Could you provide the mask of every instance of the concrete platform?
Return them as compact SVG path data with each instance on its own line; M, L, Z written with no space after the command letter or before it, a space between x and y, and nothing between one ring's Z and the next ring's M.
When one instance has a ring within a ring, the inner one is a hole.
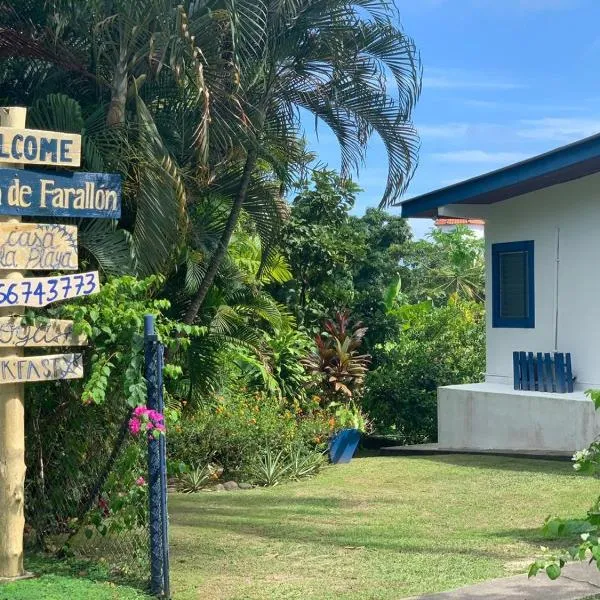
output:
M478 383L443 387L438 389L438 442L442 448L503 451L507 449L518 452L531 451L535 453L562 451L572 453L588 446L600 432L600 412L596 412L592 401L580 390L570 394L515 390L509 385L490 383Z
M529 579L524 575L489 581L452 591L412 598L407 600L500 600L512 599L527 600L582 600L600 593L600 572L596 566L585 563L574 563L568 565L563 569L563 573L559 579L552 581L543 573L534 578Z
M512 450L508 449L488 450L461 448L446 448L434 443L430 444L424 444L401 446L389 446L380 448L380 456L422 456L445 455L486 455L519 458L524 458L546 460L571 461L573 453L566 451L530 450Z

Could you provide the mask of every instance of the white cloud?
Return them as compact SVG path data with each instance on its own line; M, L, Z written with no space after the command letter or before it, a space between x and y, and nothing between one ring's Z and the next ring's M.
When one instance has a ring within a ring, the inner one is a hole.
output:
M465 123L448 123L446 124L441 124L417 125L418 134L422 137L450 139L448 138L464 137L467 133L469 129L469 124Z
M472 0L461 0L471 8L492 9L505 15L509 12L519 11L524 12L542 12L566 10L572 10L581 7L581 0ZM417 2L408 2L406 10L430 10L438 8L443 5L450 5L451 0L420 0Z
M517 135L522 138L538 140L548 140L560 142L568 142L577 140L600 132L600 119L584 118L540 118L542 119L524 120L520 122L523 128L518 131Z
M423 78L423 86L424 90L431 89L460 89L483 90L511 90L525 87L517 82L485 73L470 72L462 69L446 68L430 68L425 70Z
M580 105L561 105L541 104L521 102L514 102L499 100L465 99L464 104L469 107L485 109L511 111L526 111L539 113L540 112L580 112L587 109Z
M456 151L434 153L430 154L432 158L441 162L452 163L483 164L488 164L506 165L524 160L531 156L525 153L500 151L498 152L493 152L482 150L462 150Z

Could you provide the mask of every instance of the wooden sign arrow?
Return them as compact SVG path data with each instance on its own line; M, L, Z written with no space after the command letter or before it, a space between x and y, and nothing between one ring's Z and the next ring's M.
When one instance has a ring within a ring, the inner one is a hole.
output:
M78 297L85 296L99 292L100 287L98 271L84 273L42 278L27 278L16 280L5 279L0 281L0 307L26 306L31 307L41 307L57 301Z
M66 225L38 224L34 223L6 223L0 223L0 270L76 270L78 266L77 239L77 227Z
M6 127L0 127L0 161L5 162L25 164L47 165L80 166L81 158L81 136L76 134Z
M113 174L76 172L62 173L32 170L0 169L0 214L7 215L57 216L83 218L119 218L121 214L121 180L119 175Z
M73 379L83 377L83 363L81 354L60 354L35 357L16 357L0 358L0 384L6 383L27 382Z
M25 323L22 317L0 317L0 347L47 347L70 346L87 346L87 337L82 334L75 334L73 330L73 322L66 320L51 320L30 325Z

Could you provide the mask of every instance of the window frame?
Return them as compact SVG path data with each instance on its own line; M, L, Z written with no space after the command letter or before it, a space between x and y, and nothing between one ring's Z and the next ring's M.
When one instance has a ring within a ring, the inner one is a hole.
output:
M521 328L528 329L535 328L535 253L533 240L492 244L492 324L493 328ZM510 318L502 317L500 312L501 308L500 295L501 291L500 286L500 255L509 252L527 252L527 273L526 282L528 294L528 316L524 318Z

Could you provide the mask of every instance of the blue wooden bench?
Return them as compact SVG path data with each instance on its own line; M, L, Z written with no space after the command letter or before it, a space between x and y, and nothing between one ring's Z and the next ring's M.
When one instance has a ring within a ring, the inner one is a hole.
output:
M514 390L520 390L539 391L561 393L572 393L574 379L572 374L571 353L537 353L520 351L521 352L513 352Z

